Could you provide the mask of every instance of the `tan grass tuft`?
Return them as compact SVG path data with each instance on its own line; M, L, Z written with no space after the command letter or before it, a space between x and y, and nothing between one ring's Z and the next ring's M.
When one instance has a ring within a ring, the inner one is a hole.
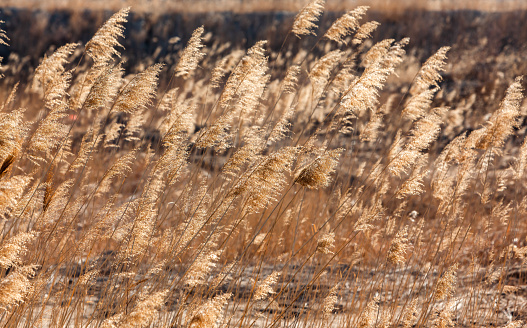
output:
M334 247L335 238L335 234L333 232L329 232L321 235L317 242L317 246L316 251L323 254L333 254L332 250Z
M275 293L273 289L273 285L276 284L280 276L280 272L274 272L268 276L257 286L253 297L255 301L262 300L266 298L270 295Z
M380 298L376 295L366 306L366 307L361 314L358 322L357 327L362 328L372 328L377 320L377 313L378 311Z
M392 242L388 251L387 258L388 262L394 265L399 265L404 263L406 259L406 254L409 247L408 242L409 244L408 235L408 227L406 226L398 232L392 241Z
M179 61L175 69L175 75L187 79L191 76L193 71L197 68L198 64L204 56L206 54L200 51L203 47L202 40L202 36L204 32L203 25L194 31L186 47L183 52Z
M9 46L10 45L6 42L10 40L9 39L6 34L5 30L1 29L0 30L0 45L1 45ZM5 22L0 20L0 25L5 23Z
M327 317L332 314L335 309L335 306L338 300L337 296L337 292L339 288L339 284L337 284L332 288L331 288L328 294L324 299L322 304L324 316Z
M313 30L318 27L315 22L318 20L323 11L325 2L324 0L313 0L303 8L296 16L293 24L292 31L299 39L301 35L317 35Z
M307 188L322 188L328 186L331 181L330 175L333 173L338 163L340 155L343 149L337 149L333 150L327 150L325 151L310 162L306 164L297 171L295 182Z
M18 267L12 271L4 278L0 282L0 309L6 310L12 306L24 302L25 297L32 291L33 286L30 280L34 275L37 268L34 264L28 266Z
M16 235L4 241L0 247L0 267L6 269L14 266L20 264L23 256L27 253L28 249L28 244L34 240L38 234L34 232L21 232Z
M122 24L127 22L127 17L131 7L127 7L120 10L109 19L105 23L85 46L86 53L94 60L96 66L102 66L110 62L114 55L120 58L120 52L115 49L117 47L122 47L120 43L117 40L118 37L123 37L124 29Z
M221 314L223 308L232 295L231 293L226 293L217 296L211 299L204 304L193 314L189 323L189 328L214 328L218 327L217 322L219 321Z
M361 6L345 14L334 22L328 30L324 36L324 37L334 41L340 44L347 44L345 38L352 32L359 28L359 21L361 17L365 14L369 7L365 6ZM361 32L369 34L366 29L371 29L371 27L367 27Z
M420 70L414 80L414 82L410 91L411 94L417 94L429 89L430 86L439 87L439 82L442 80L441 73L444 69L445 66L446 54L450 49L450 47L442 47L423 64Z
M455 286L457 281L457 276L458 264L455 264L448 268L439 279L436 285L434 295L434 300L439 301L437 300L442 300L448 298L452 296L455 290Z

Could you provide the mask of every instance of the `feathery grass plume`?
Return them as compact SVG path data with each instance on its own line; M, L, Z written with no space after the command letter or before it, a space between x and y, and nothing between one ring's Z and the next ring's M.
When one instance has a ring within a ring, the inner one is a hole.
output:
M275 293L272 286L277 283L278 280L281 274L280 273L275 271L268 276L256 287L253 298L256 301L262 300L266 298L270 295Z
M255 81L254 80L264 76L267 69L267 63L268 59L265 55L265 49L263 48L268 42L264 40L259 41L247 51L247 54L243 57L238 65L231 74L228 79L225 86L219 101L221 108L226 108L230 106L230 103L236 95L242 95L242 90L239 90L240 86L245 85L244 90L250 89Z
M188 147L188 143L181 137L177 135L176 131L170 131L163 140L164 150L163 154L155 164L153 171L158 177L166 176L167 180L166 182L169 186L176 183L181 174L185 171L189 156ZM177 130L177 126L173 124L173 130Z
M38 82L42 85L45 95L49 83L57 79L57 77L63 74L65 70L64 65L69 62L67 59L73 52L78 46L80 44L74 43L70 43L63 46L58 49L49 57L45 56L44 58L35 71L32 88L35 90Z
M0 28L0 45L3 45L8 46L10 45L6 42L10 40L9 39L6 34L4 30ZM1 67L1 63L3 59L3 57L0 57L0 69ZM0 73L0 79L4 77L4 75ZM5 22L0 20L0 25L5 23Z
M355 81L352 84L345 93L340 104L339 115L354 115L368 109L374 109L378 103L379 91L383 88L388 76L394 72L396 66L401 62L404 51L403 46L407 45L408 39L404 39L399 42L395 42L392 40L381 41L375 52L371 54L372 49L366 54L364 60L368 60L368 65L362 75Z
M219 107L224 109L224 113L202 132L196 141L196 147L201 148L215 147L219 150L224 150L230 146L229 138L231 137L230 128L234 117L237 111L242 121L244 116L250 114L256 109L263 94L269 78L267 74L267 65L268 57L266 57L263 47L267 41L258 41L252 48L248 50L247 55L242 58L241 62L231 74L228 79L219 101ZM236 97L236 103L234 108L230 105Z
M226 174L228 181L236 177L241 170L244 164L255 161L259 158L259 154L264 150L265 146L265 140L263 140L262 131L257 127L250 129L249 130L244 137L244 145L236 150L232 156L228 159L222 168L222 171Z
M198 139L196 142L196 147L200 148L204 148L215 147L220 151L229 148L231 144L229 138L230 135L229 130L231 126L234 115L234 110L228 110L224 113L209 126L205 129L203 133L199 135Z
M69 219L74 219L78 211L86 199L87 195L81 195L71 200L72 187L74 186L74 179L68 179L62 183L54 190L50 194L47 187L44 193L42 204L44 211L35 223L35 228L42 232L51 233L53 238L62 238L61 234L64 233L62 224L67 227Z
M334 287L331 288L328 294L324 299L322 304L323 312L324 316L327 317L331 315L335 309L335 304L336 304L338 300L337 295L337 291L339 287L339 286L338 282Z
M292 31L299 39L301 35L309 35L311 34L316 36L316 34L313 30L319 27L315 23L323 12L325 0L313 0L303 8L296 16L292 27Z
M100 73L97 77L86 95L86 98L82 99L82 97L78 100L82 102L82 107L89 118L92 113L104 107L113 100L117 93L121 84L123 72L122 62L117 64L118 65L110 66L100 67ZM69 106L76 111L78 108L78 103L73 103Z
M0 112L2 112L9 108L8 107L9 105L14 104L14 102L16 98L17 93L20 82L16 82L8 96L4 103L2 105L0 109ZM0 56L0 61L2 60Z
M204 28L205 27L201 26L194 31L184 50L178 63L175 69L175 75L187 79L191 76L193 72L197 67L199 62L200 62L206 53L200 51L203 47L202 40L203 40L202 36L204 32Z
M348 35L356 30L360 26L359 21L361 18L367 11L369 7L367 6L361 6L345 14L335 21L328 30L325 34L324 37L334 41L340 44L347 44L345 39Z
M51 157L52 151L59 147L60 143L67 134L68 130L66 125L60 122L66 115L62 109L60 111L49 113L47 117L43 120L42 120L34 134L32 136L28 149L30 153L28 156L35 164L39 164L41 162L47 162Z
M231 71L243 56L245 51L239 50L232 52L225 57L221 59L212 71L211 76L210 83L210 87L214 89L220 87L222 79L227 73Z
M11 177L0 180L0 220L6 220L10 218L12 213L17 207L21 199L23 199L25 189L33 179L28 175L18 175Z
M380 299L379 296L375 296L367 305L366 307L361 314L358 323L357 327L360 328L372 328L374 325L377 319L377 314L379 307L379 303Z
M132 165L136 159L138 149L136 148L124 155L119 158L104 174L100 181L96 191L95 195L100 195L108 192L113 181L119 178L125 177L132 172Z
M0 247L0 267L6 269L20 264L22 258L26 253L28 249L27 246L30 243L35 239L38 233L32 231L30 232L21 232L16 235L11 237L2 243Z
M113 108L117 112L122 112L132 114L145 110L151 103L156 94L157 85L159 74L164 65L162 64L154 64L146 69L146 70L136 75L119 93L118 97L115 102Z
M158 108L162 111L168 112L159 128L162 138L167 142L173 142L175 139L180 138L193 132L195 128L195 117L194 113L197 107L186 101L177 101L176 92L177 94L178 88L168 91Z
M218 295L213 298L209 300L198 308L192 315L190 321L188 325L189 328L217 328L217 323L221 317L221 311L232 295L231 293L223 293L225 294Z
M155 198L156 196L154 191L151 195L145 194L142 197L138 205L137 213L136 214L130 230L126 236L119 251L118 256L119 261L117 263L131 264L144 254L151 243L155 227L154 225L158 215L158 210L155 205L149 198Z
M6 34L5 30L4 30L0 28L0 45L1 45L9 46L10 45L6 42L10 40L9 39ZM5 21L1 21L0 19L0 25L5 23Z
M404 263L406 254L409 247L408 242L409 242L408 237L408 226L406 226L399 231L393 239L387 254L387 261L394 265L399 265Z
M290 121L294 116L296 107L299 104L295 103L286 108L282 114L280 118L271 131L268 138L268 143L274 143L279 141L285 138L288 133L289 133L291 124Z
M31 292L33 286L30 280L34 275L37 269L37 265L28 265L21 267L16 267L14 270L10 271L8 275L0 281L0 309L7 310L12 306L24 302L25 297Z
M28 147L29 153L28 157L37 164L41 161L46 162L50 157L53 150L59 147L67 135L68 131L68 126L61 121L68 115L66 113L69 108L66 98L71 78L71 72L65 72L55 76L48 82L46 91L44 95L45 107L51 111L48 114L39 124L36 130L31 137Z
M355 75L357 54L356 52L353 52L345 59L340 68L333 79L331 86L332 86L332 90L339 98L349 87L358 77Z
M441 129L440 125L444 122L442 118L446 113L449 109L446 107L439 107L433 109L431 113L419 120L415 125L411 132L411 136L408 145L408 149L414 149L420 151L427 149L437 138Z
M275 198L286 183L286 176L291 173L291 168L298 152L298 147L284 147L258 160L242 175L238 181L229 192L228 196L237 196L243 193L247 193L246 203L247 213L256 212L268 205L268 202L277 200Z
M410 303L407 308L404 309L404 312L402 318L402 327L405 328L409 328L413 327L417 318L417 312L418 298L414 298Z
M412 121L424 116L429 109L436 92L440 89L437 87L431 89L427 89L411 97L406 104L402 112L403 117Z
M414 95L422 92L429 89L431 86L435 87L439 87L439 82L442 80L441 73L443 71L446 64L445 61L447 59L446 54L450 49L450 47L442 47L424 63L414 79L414 83L410 89L410 94Z
M365 68L367 68L383 60L387 55L391 46L392 46L396 39L385 39L376 43L362 56L361 63Z
M527 167L527 138L525 138L523 142L518 155L516 161L514 165L514 173L518 180L519 181L521 181L524 176L525 172L525 170Z
M312 189L316 189L329 186L331 179L330 175L334 172L336 167L338 164L340 155L344 149L322 150L319 155L313 160L305 164L297 170L295 182L305 187Z
M457 281L457 276L458 264L456 263L450 267L444 272L437 282L435 288L434 295L433 297L435 301L444 300L442 299L448 298L452 296L455 290L455 286Z
M448 328L455 327L455 325L452 319L453 312L453 308L452 304L448 303L446 303L443 309L442 309L437 313L437 317L433 320L432 325L433 328Z
M191 288L204 284L206 280L212 269L216 267L216 262L218 262L220 258L222 251L220 250L212 251L208 246L207 249L202 250L191 266L188 270L186 275L185 284Z
M321 235L318 240L317 243L316 251L323 254L333 254L332 250L334 247L335 238L335 234L332 232L328 232Z
M242 79L237 83L235 93L238 97L235 102L235 106L236 112L239 112L240 120L247 119L245 115L253 115L263 97L266 86L269 81L270 77L267 72L268 70L268 58L265 54L263 47L267 42L260 41L248 51L248 55L243 59L244 63L241 67L246 67L247 69L243 71L244 75Z
M371 37L371 33L373 33L380 25L381 24L375 21L369 21L371 22L367 22L360 26L354 36L353 41L352 39L352 44L357 45L361 44L364 40Z
M298 81L298 77L301 71L301 67L297 65L292 65L287 69L286 74L283 81L282 82L282 92L287 94L288 93L294 93L297 87Z
M503 326L503 328L519 328L524 327L524 322L521 320L516 320L508 323L507 325Z
M400 188L396 192L396 198L403 199L411 195L421 195L424 191L424 186L423 179L428 175L429 171L424 168L427 163L426 159L424 157L420 157L420 159L409 178L405 181L403 183Z
M519 127L520 123L519 119L521 115L520 109L523 98L522 77L517 77L513 83L507 88L506 95L500 104L499 108L496 112L495 111L482 129L472 132L467 140L467 144L472 148L474 147L479 149L498 148L502 147L509 136L513 134L515 128Z
M313 88L313 98L314 103L317 103L318 99L323 96L324 90L327 83L333 70L338 64L342 56L343 52L339 50L335 50L328 53L321 58L316 61L313 67L308 76L311 81Z
M372 113L368 122L362 130L360 137L361 141L365 142L369 142L374 141L377 139L379 131L383 126L383 122L382 120L384 116L383 112L383 108L381 107L374 112L376 113Z
M390 161L388 168L392 175L401 176L402 173L407 173L408 168L414 165L421 156L423 151L427 149L438 136L440 131L440 125L443 123L442 118L448 109L446 108L435 108L432 112L418 121L410 132L411 136L407 144L401 150L397 150L398 146L393 147L390 152ZM400 145L400 141L396 139L397 143Z
M102 140L99 136L98 131L100 130L101 124L96 122L96 125L89 128L85 135L83 136L77 156L70 166L68 171L72 172L85 166L89 159L92 153L93 149L97 149Z
M113 224L120 219L126 221L127 219L125 211L129 209L129 202L127 202L115 209L112 209L116 201L117 195L113 195L108 198L105 205L99 209L99 210L94 216L93 220L94 222L85 233L78 242L77 252L81 254L88 251L96 244L95 241L101 242L109 238L111 236L105 234L105 232L109 231Z
M103 66L111 61L114 55L120 58L120 53L115 47L123 47L117 40L118 37L124 37L123 33L124 31L123 23L127 23L127 17L131 7L127 7L120 10L104 23L104 24L87 43L85 47L86 53L94 60L96 68L97 67Z
M142 254L150 245L152 236L155 231L155 223L158 217L159 208L157 204L169 181L166 180L162 175L158 174L157 170L152 170L149 174L145 186L137 203L137 209L131 230L127 237L129 242L133 241L127 245L126 249L121 253L134 258ZM153 155L149 152L147 160L147 166Z
M7 113L0 112L0 177L7 175L11 171L13 164L21 150L23 142L29 129L29 125L24 122L24 110L20 109Z
M169 291L167 290L163 290L147 295L142 295L129 313L120 313L112 317L107 319L102 323L101 328L145 328L150 326L155 318L159 313L159 309L163 307Z
M119 136L127 142L141 141L140 135L143 130L143 126L146 122L147 118L147 114L143 111L135 111L126 122L127 123L122 125L124 130ZM118 136L117 139L110 140L110 142L114 142L117 144L119 140ZM119 123L117 130L121 132L121 127Z
M372 200L372 204L366 208L362 210L359 218L354 225L353 229L358 232L359 231L367 231L372 229L373 227L372 223L377 220L382 218L384 214L385 210L382 204L381 198L380 199Z

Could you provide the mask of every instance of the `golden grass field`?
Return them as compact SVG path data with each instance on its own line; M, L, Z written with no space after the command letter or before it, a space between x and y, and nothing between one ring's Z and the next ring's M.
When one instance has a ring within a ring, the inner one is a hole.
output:
M458 2L409 2L393 11L394 2L338 4L315 0L301 4L285 1L275 5L246 2L238 12L203 12L199 0L180 15L168 2L154 1L147 6L132 2L109 3L49 2L34 8L35 1L8 2L0 11L0 63L0 326L5 327L183 327L195 328L251 327L524 327L527 322L527 162L524 41L522 1L508 3L515 11L494 11L495 2L468 2L461 9Z

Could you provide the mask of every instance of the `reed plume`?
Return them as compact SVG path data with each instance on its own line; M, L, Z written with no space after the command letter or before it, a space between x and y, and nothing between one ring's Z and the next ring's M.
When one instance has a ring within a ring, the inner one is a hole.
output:
M446 54L450 49L450 47L442 47L423 64L420 70L415 78L412 86L410 90L410 94L417 94L429 89L431 87L439 87L439 82L442 80L441 73L443 71L446 64L445 60L447 59Z
M323 303L323 310L324 316L328 317L328 316L332 314L335 309L335 306L338 300L337 295L337 291L339 286L338 284L333 287L330 290L328 294L324 299L322 305Z
M352 42L353 45L360 45L365 39L370 38L372 33L380 26L380 23L379 23L375 21L371 21L365 23L360 26L355 34L353 39Z
M113 106L113 111L133 114L139 113L146 109L151 103L156 94L157 84L159 74L164 65L162 64L154 64L146 69L145 71L138 74L121 90Z
M25 265L27 266L18 267L12 271L4 278L0 282L0 309L7 310L13 306L24 302L25 298L32 290L33 286L30 280L34 275L37 268L35 265Z
M9 46L10 45L6 42L10 40L9 39L7 35L6 36L6 31L0 28L0 45L1 45ZM5 21L0 21L0 25L5 23Z
M122 47L118 40L119 37L124 37L124 29L123 24L127 22L127 17L131 7L127 7L120 10L109 18L86 45L85 48L86 53L94 60L96 67L107 65L112 59L114 55L120 58L120 52L115 48Z
M65 70L64 65L68 63L68 58L79 45L76 43L70 43L63 46L58 49L49 57L45 57L36 69L33 79L33 89L35 89L38 81L42 86L45 94L49 83L57 79L57 77L64 73Z
M190 320L189 325L190 328L213 328L217 327L217 323L221 315L221 311L233 294L226 293L216 296L209 300L198 308L193 314Z
M353 10L348 12L335 21L328 30L325 34L324 37L334 41L340 44L347 44L347 41L345 39L348 35L356 30L360 26L359 21L361 18L367 11L369 7L365 6L360 6ZM372 25L368 27L365 27L363 31L360 31L364 34L369 34L368 30L371 30Z
M22 258L28 250L28 244L32 242L36 238L38 234L35 232L21 232L16 235L8 239L1 244L0 249L0 267L6 269L20 264Z
M374 298L370 300L366 306L361 315L358 322L357 327L364 328L372 328L375 323L377 319L377 314L379 306L379 302L380 300L378 296L375 296Z
M406 254L409 247L408 242L409 242L408 237L408 227L406 226L397 233L393 240L388 251L387 258L388 262L394 265L399 265L404 263Z
M325 2L324 0L313 0L303 8L296 16L292 27L292 31L299 39L301 35L317 35L313 30L319 27L314 23L318 20L323 11Z
M256 287L253 298L255 301L262 300L266 298L270 295L275 293L273 289L273 285L276 284L281 274L280 273L275 271L268 276Z
M457 276L458 264L454 264L447 269L442 275L437 282L435 287L434 296L434 300L439 301L437 300L442 300L448 298L452 296L454 292L457 280Z
M331 181L330 175L334 172L336 166L337 166L342 149L337 149L333 150L327 150L323 151L313 160L305 164L297 170L295 182L307 188L322 188L328 186Z
M204 57L205 53L200 51L203 47L202 40L202 36L204 32L203 25L194 31L186 47L183 52L179 61L175 69L175 75L183 78L188 79L196 68L203 57Z

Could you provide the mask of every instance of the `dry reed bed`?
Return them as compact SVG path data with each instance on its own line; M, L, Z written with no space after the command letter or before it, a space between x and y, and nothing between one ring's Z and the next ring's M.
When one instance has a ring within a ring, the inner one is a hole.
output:
M525 276L527 200L524 175L527 162L527 143L511 142L522 122L523 79L512 80L498 108L476 130L458 133L464 122L447 108L431 106L439 90L449 48L441 48L422 65L404 94L379 95L386 82L403 60L408 39L367 42L379 23L361 21L368 8L361 6L343 15L328 30L319 32L314 49L274 53L270 63L265 41L260 41L245 52L203 48L204 28L196 29L175 65L153 64L134 76L123 76L125 63L120 60L120 43L129 8L116 12L85 45L67 44L42 60L29 85L16 85L0 104L0 206L2 233L0 244L0 320L5 327L132 327L373 326L433 327L497 325L520 328L526 315ZM317 35L317 21L324 8L322 0L314 0L299 12L285 41ZM38 96L42 109L37 117L25 118L23 104ZM207 58L218 58L212 70L205 69ZM171 79L158 88L160 75L168 73ZM0 31L0 42L4 47L10 40ZM325 49L322 56L315 55L315 49Z

